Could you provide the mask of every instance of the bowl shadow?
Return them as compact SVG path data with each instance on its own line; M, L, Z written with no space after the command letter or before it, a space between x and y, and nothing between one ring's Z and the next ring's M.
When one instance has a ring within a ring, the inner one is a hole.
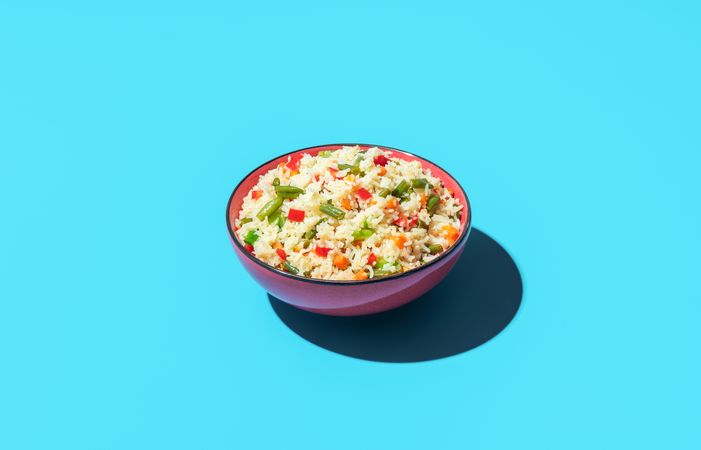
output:
M521 275L514 261L501 245L484 233L473 228L462 256L450 273L439 285L415 301L397 309L373 315L356 317L338 317L321 315L298 309L268 294L271 305L276 314L291 330L308 341L333 352L361 359L386 362L415 362L433 360L466 352L490 340L502 331L511 321L520 307L523 289Z

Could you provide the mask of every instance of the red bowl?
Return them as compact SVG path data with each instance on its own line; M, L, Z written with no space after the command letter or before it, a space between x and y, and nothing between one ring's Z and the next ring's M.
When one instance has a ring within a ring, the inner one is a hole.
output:
M249 274L268 292L277 298L301 309L328 315L349 316L372 314L396 308L418 298L439 283L450 271L462 253L471 227L471 207L465 191L455 179L437 165L423 158L394 148L367 144L330 144L301 149L276 157L253 170L238 184L231 195L227 206L226 219L230 239L236 254ZM409 161L417 160L435 176L441 179L446 187L450 189L465 207L461 220L461 232L455 244L438 257L422 266L402 273L381 278L360 281L350 280L329 280L313 279L284 272L261 261L247 251L234 233L233 224L238 215L245 196L258 181L259 176L276 167L279 163L287 160L288 156L303 153L314 155L323 150L336 150L344 146L358 145L363 149L374 147L390 152L394 157Z

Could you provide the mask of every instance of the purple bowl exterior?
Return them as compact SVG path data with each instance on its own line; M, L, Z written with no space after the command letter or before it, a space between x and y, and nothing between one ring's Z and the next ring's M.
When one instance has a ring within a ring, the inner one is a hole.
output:
M355 316L373 314L396 308L412 301L429 291L444 279L458 260L468 239L463 239L449 255L432 265L403 277L384 280L373 283L347 285L337 284L312 283L302 280L292 279L270 271L253 262L232 242L236 254L246 270L265 290L277 298L301 309L321 314L340 316Z

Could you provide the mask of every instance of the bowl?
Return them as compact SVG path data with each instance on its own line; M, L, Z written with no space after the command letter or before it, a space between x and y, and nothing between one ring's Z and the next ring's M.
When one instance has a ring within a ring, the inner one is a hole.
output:
M226 221L230 240L237 256L248 273L271 295L289 304L304 310L322 314L340 316L352 316L372 314L396 308L416 299L438 284L451 270L463 252L471 226L471 208L466 193L457 181L442 168L422 157L394 148L379 145L361 144L329 144L305 148L281 155L261 165L249 173L235 188L229 199L226 212ZM344 146L360 146L362 150L374 147L390 152L393 157L409 161L417 160L435 176L441 179L446 187L450 189L465 207L461 219L461 231L454 245L436 258L422 266L397 274L369 280L326 280L309 278L284 272L261 261L247 251L234 233L233 224L239 213L245 196L258 181L259 176L274 168L290 156L303 153L314 155L325 150L337 150Z

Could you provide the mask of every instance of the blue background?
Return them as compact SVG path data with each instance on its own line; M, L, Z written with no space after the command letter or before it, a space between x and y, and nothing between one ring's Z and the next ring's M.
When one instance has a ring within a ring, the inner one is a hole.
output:
M700 362L699 295L701 122L701 11L695 2L433 2L426 4L362 1L334 5L321 3L104 2L0 2L0 449L462 448L481 449L699 449ZM450 170L465 186L473 201L475 225L501 243L515 259L524 281L523 305L513 322L499 336L471 351L436 361L398 365L358 360L321 349L292 333L272 311L264 292L244 272L228 242L223 213L230 190L251 168L281 153L314 144L354 141L391 145L424 155Z

